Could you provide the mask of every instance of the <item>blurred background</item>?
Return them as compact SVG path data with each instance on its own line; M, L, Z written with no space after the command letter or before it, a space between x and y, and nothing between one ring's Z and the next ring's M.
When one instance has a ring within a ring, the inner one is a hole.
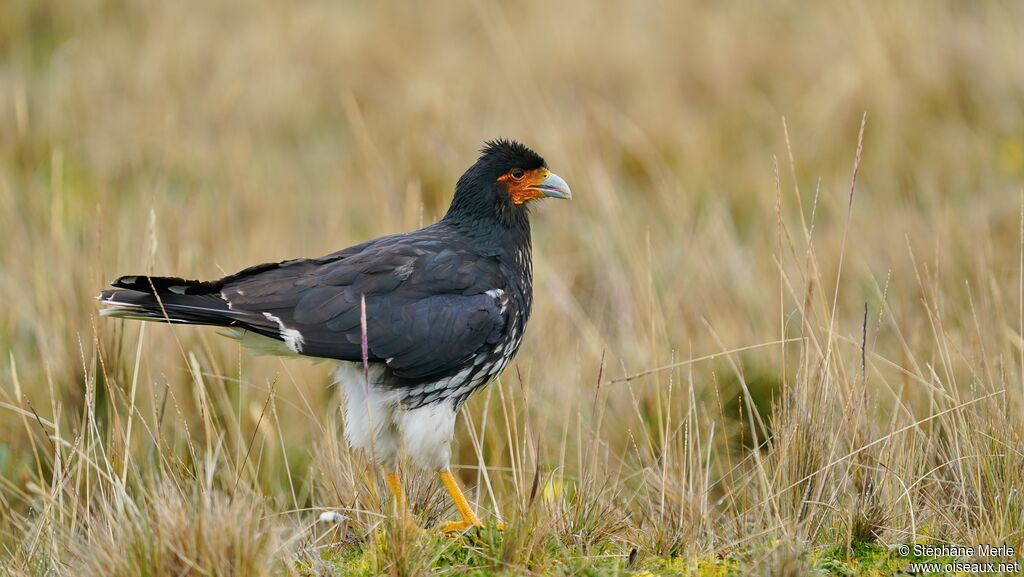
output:
M534 211L535 310L522 350L502 381L502 392L531 400L524 414L537 438L550 438L536 460L557 463L577 436L563 430L567 422L593 423L592 403L602 389L603 443L630 452L636 433L674 402L721 416L714 443L748 447L752 426L745 395L766 415L789 382L832 362L842 375L859 373L865 341L866 368L867 420L884 429L916 407L935 408L936 386L986 392L1019 385L1022 185L1024 181L1024 5L1014 2L531 2L446 4L382 2L34 0L0 3L0 402L0 474L15 488L32 479L46 441L32 438L23 412L30 404L43 420L66 420L74 434L89 403L104 411L116 456L135 371L139 414L153 423L172 392L164 434L177 439L176 421L197 425L196 374L226 392L230 450L242 455L272 386L282 427L268 437L254 481L273 496L286 493L286 473L305 478L337 396L324 365L251 357L209 330L136 324L97 318L94 296L116 275L149 272L196 278L218 277L258 262L324 254L369 238L419 227L443 216L456 181L486 139L512 137L536 149L573 188L573 201L540 203ZM599 388L597 384L660 366L754 345L758 347ZM840 360L797 361L808 342L774 343L813 334ZM457 461L474 465L479 454L460 424ZM866 114L862 159L851 211L850 186L861 123ZM499 438L484 456L496 466L511 458ZM660 394L675 383L692 387L665 405ZM487 414L485 393L469 403L473 419ZM142 453L150 441L136 430L133 450Z

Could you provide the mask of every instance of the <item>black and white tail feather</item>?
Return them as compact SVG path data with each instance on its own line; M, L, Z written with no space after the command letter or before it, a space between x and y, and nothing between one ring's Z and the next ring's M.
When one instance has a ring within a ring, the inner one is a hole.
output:
M102 291L97 298L104 305L100 312L102 316L140 320L151 320L182 324L233 326L242 320L240 315L231 311L227 302L208 283L169 277L123 276L111 283L116 289Z
M134 275L121 277L110 284L116 288L101 292L97 298L102 304L100 316L177 324L214 326L227 328L221 334L239 341L254 354L288 356L297 354L296 341L301 341L301 336L284 328L271 317L247 311L234 311L215 283L171 277Z

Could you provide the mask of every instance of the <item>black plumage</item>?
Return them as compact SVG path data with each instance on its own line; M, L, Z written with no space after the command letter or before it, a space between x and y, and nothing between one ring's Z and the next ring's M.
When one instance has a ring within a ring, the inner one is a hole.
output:
M548 171L542 158L521 144L504 140L488 143L477 162L459 179L450 209L440 221L417 231L380 238L321 257L258 265L221 279L207 282L139 275L118 278L100 297L107 315L177 323L235 327L285 342L291 350L302 355L358 362L363 359L362 301L365 297L367 361L384 367L384 384L400 393L402 405L410 409L448 399L457 407L474 391L498 374L518 350L532 306L531 236L527 201L544 196L569 198L566 183Z

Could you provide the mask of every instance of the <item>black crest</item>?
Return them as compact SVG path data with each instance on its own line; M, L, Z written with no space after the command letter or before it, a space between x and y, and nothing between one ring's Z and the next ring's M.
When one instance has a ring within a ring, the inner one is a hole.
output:
M515 168L530 170L546 167L544 159L538 154L521 143L506 139L497 139L486 142L477 161L466 171L458 181L452 203L445 219L452 221L459 221L483 219L496 220L507 228L528 226L527 207L514 205L504 184L497 179Z
M505 167L501 174L517 167L526 170L536 169L546 166L544 159L538 154L524 145L516 141L505 139L498 139L487 142L481 149L481 155L477 163L483 162L498 167Z

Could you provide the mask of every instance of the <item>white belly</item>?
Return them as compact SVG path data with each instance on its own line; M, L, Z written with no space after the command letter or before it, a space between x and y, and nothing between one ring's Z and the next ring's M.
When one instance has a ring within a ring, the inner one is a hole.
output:
M380 464L393 470L402 456L408 457L411 463L418 468L436 471L446 469L449 463L456 414L453 403L447 400L411 409L404 409L401 404L399 391L385 389L381 382L386 368L381 364L370 364L368 383L364 375L362 363L339 362L335 374L336 381L342 387L345 397L345 435L350 446L364 451Z

